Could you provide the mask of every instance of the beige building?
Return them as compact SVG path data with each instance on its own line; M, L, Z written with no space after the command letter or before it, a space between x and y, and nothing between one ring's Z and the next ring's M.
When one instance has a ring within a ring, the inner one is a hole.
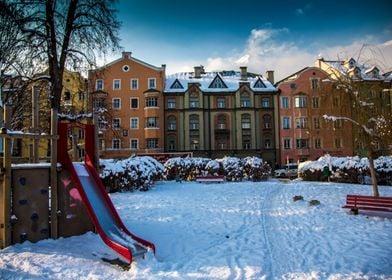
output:
M268 72L269 80L260 75L247 72L247 67L241 67L240 71L204 72L203 66L197 66L192 73L178 73L167 77L164 91L165 99L165 151L170 152L193 152L194 156L200 156L216 158L226 156L258 156L272 163L276 162L278 152L277 125L277 91L273 84L273 71Z

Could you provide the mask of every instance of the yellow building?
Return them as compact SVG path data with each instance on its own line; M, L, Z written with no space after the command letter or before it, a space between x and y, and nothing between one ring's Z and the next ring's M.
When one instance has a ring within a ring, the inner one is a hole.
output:
M31 112L24 112L24 126L22 130L26 132L45 134L50 134L50 94L48 90L47 82L44 78L29 85L26 89L31 92ZM79 115L87 113L88 100L86 90L86 85L87 81L79 72L75 72L64 70L63 87L60 112L59 111L60 118L75 117ZM33 140L24 139L23 140L14 141L14 156L19 157L21 161L33 161L34 155ZM75 161L84 156L84 149L83 145L84 131L80 129L74 128L69 135L75 145L76 149L72 154L77 157ZM38 156L40 161L46 161L50 155L49 146L49 140L39 140ZM36 97L38 114L34 114L34 94ZM45 74L39 75L44 77Z

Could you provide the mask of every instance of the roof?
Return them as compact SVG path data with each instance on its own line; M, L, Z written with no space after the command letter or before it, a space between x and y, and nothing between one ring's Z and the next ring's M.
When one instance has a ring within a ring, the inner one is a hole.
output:
M188 88L188 84L196 83L199 84L201 92L217 93L226 92L234 92L238 90L241 84L245 83L249 84L250 89L257 93L270 92L277 92L277 89L265 78L261 75L251 73L247 73L247 80L241 80L241 73L238 71L229 70L231 71L207 72L201 74L200 78L195 78L193 72L185 72L173 74L166 77L166 84L164 92L167 93L180 93L185 92Z
M351 59L344 61L339 60L337 61L330 61L324 60L324 64L325 63L330 67L336 70L341 73L341 74L346 75L353 71L355 69L359 69L360 71L360 78L364 80L384 80L385 78L384 76L379 73L379 69L375 66L368 67L355 61L355 60L351 58ZM348 61L352 61L352 63L351 68L349 63L346 62ZM377 73L375 77L374 75L374 71Z

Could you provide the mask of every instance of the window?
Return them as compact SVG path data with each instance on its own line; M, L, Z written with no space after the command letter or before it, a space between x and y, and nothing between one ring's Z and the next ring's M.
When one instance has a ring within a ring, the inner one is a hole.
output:
M71 95L69 91L65 91L67 92L64 92L64 101L69 101L71 99Z
M128 65L123 65L122 69L124 72L128 72L130 68Z
M249 136L243 136L242 142L242 146L244 150L248 150L251 149L251 140Z
M101 98L97 99L94 99L93 101L93 105L94 109L105 108L105 100Z
M156 87L156 78L149 78L148 81L148 88L153 89L157 88Z
M158 128L158 118L156 117L148 117L146 120L146 128Z
M145 106L148 107L158 107L158 98L156 97L148 97L147 99L146 97L146 102Z
M227 87L219 76L217 75L210 85L209 84L209 88L227 88Z
M84 139L85 137L85 130L83 129L78 129L78 139Z
M199 106L199 98L198 94L194 93L192 93L189 98L189 107L192 108L198 108Z
M123 132L123 137L128 137L128 130L124 129Z
M268 98L262 98L262 104L261 104L263 108L269 108L270 106L270 99Z
M283 140L283 145L284 149L291 149L291 139L287 138L286 138L284 139Z
M199 128L199 116L197 115L191 115L189 120L189 124L190 130L198 130Z
M147 140L147 144L146 142L147 149L154 149L158 148L158 139L156 138L150 138L148 139Z
M335 129L339 129L343 128L343 121L342 119L338 119L334 121L334 127Z
M138 98L131 98L131 109L137 109L138 107Z
M121 89L121 80L119 79L114 79L113 82L113 90L117 90Z
M103 90L104 88L104 83L102 79L98 79L97 81L96 79L96 88L97 92L99 90Z
M168 141L168 150L171 151L175 151L176 149L176 142L174 138L175 137L170 137Z
M335 148L339 149L342 148L342 139L340 138L335 138Z
M290 121L291 123L290 118L291 117L283 117L282 120L282 128L285 129L289 129L291 128Z
M99 129L102 130L106 129L107 121L102 119L99 119L98 126Z
M333 102L332 100L333 103L333 107L340 107L340 98L335 96L334 98L333 96Z
M139 146L139 142L138 139L131 139L130 142L130 148L133 150L137 150Z
M120 150L120 140L118 139L113 139L112 142L112 149L118 150L119 148Z
M313 97L312 100L312 107L315 108L319 108L320 106L319 97Z
M138 88L138 79L131 79L131 90L137 90Z
M113 129L119 129L120 127L120 118L114 118L112 124Z
M318 117L314 117L313 120L313 128L315 129L319 129L321 128L320 123L320 118Z
M272 127L272 119L271 115L264 115L263 118L264 125L264 129L271 129Z
M169 98L167 102L167 107L170 109L175 109L176 107L176 99L174 98Z
M240 100L240 107L244 108L249 107L251 106L250 97L251 96L247 93L243 93L242 95L241 93Z
M139 127L138 122L138 118L131 118L130 121L130 128L133 129L138 129Z
M172 116L169 116L167 122L168 126L167 129L170 130L176 130L176 117Z
M320 87L320 80L318 79L311 79L311 87L313 90L321 88Z
M225 105L225 98L217 98L217 107L219 108L223 108L227 107Z
M242 129L250 129L251 127L251 119L249 114L243 114L241 118L241 125Z
M265 139L264 144L264 148L266 149L270 149L271 147L271 140L269 139Z
M295 102L295 108L302 108L306 107L306 97L304 96L298 96L294 98Z
M199 148L199 138L194 136L192 136L190 140L191 145L191 149L194 150L198 150Z
M308 139L296 139L296 148L299 149L305 149L309 148L309 143Z
M113 98L112 103L113 110L114 109L121 109L121 99L119 98Z
M281 108L285 109L289 108L289 98L287 97L281 97Z
M301 118L297 118L295 119L296 127L297 128L304 129L308 127L308 121L306 117L299 117Z
M218 129L226 129L226 116L224 115L219 115L217 121Z
M78 95L78 99L81 100L85 100L85 94L83 92L79 92Z
M321 149L321 139L319 138L315 138L314 141L314 148L317 149Z

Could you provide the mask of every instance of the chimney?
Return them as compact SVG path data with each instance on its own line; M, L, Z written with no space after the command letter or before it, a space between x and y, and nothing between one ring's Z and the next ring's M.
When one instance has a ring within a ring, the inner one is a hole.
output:
M270 82L273 86L274 82L274 71L272 70L267 70L266 73L267 80L270 81Z
M130 58L132 54L132 52L122 52L122 57L125 58Z
M242 66L240 67L241 73L241 77L240 79L244 81L247 81L247 68L246 66Z
M195 66L194 69L194 78L199 79L201 78L201 74L204 69L203 66Z

